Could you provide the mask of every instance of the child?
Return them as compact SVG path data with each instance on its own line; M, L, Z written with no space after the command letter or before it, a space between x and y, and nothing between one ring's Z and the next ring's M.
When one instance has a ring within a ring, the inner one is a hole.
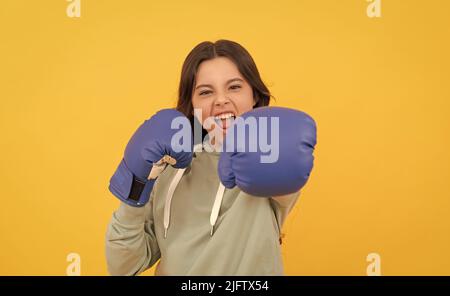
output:
M176 110L163 110L144 123L130 141L123 159L110 184L110 191L122 201L120 207L112 216L106 235L106 257L109 272L113 275L137 275L151 267L160 259L154 275L283 275L283 266L281 252L281 229L284 221L297 200L312 167L312 153L315 143L315 124L308 116L284 110L257 108L268 106L271 96L261 79L256 66L249 53L240 44L226 40L220 40L214 43L208 42L199 43L190 53L183 64ZM251 154L238 156L218 151L216 144L221 144L220 134L225 135L230 127L230 120L252 111L264 112L280 112L280 162L268 165L256 164ZM201 123L207 140L205 151L191 153L175 152L167 147L174 132L170 130L170 120L181 114L194 126L195 120ZM289 135L300 130L307 130L307 140ZM160 158L168 153L171 157L163 159L170 165L165 165ZM299 155L299 148L305 142L309 143ZM207 118L214 118L215 125L207 124ZM307 163L297 174L293 171ZM145 179L149 172L153 177Z

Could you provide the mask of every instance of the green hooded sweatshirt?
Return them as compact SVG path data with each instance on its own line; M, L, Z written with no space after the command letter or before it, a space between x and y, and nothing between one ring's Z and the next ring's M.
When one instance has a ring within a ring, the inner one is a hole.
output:
M185 169L176 169L168 165L155 182L149 202L142 208L132 207L122 202L118 210L114 212L107 228L105 247L108 270L111 275L137 275L150 268L156 263L155 275L283 275L283 267L280 236L283 223L299 197L300 191L289 195L269 198L252 196L240 190L237 186L232 189L225 188L220 182L217 169L220 152L203 152L196 152L190 166Z

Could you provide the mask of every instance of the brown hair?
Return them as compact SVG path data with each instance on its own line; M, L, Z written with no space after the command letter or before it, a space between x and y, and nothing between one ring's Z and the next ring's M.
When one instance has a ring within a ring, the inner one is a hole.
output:
M272 96L261 78L255 63L248 51L238 43L228 40L221 40L214 42L206 41L199 44L193 48L184 61L182 69L178 93L178 100L176 109L189 118L192 122L194 118L192 100L192 94L195 84L197 71L200 64L204 61L220 57L226 57L232 60L236 65L241 74L251 86L253 91L253 96L256 102L253 108L265 106L268 106Z

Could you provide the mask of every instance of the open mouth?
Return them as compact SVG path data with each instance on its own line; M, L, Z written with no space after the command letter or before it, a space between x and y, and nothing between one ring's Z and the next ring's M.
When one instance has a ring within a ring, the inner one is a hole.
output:
M219 114L215 116L214 115L214 120L218 125L221 129L225 130L229 127L231 126L236 117L234 113L230 112L226 112L226 113Z

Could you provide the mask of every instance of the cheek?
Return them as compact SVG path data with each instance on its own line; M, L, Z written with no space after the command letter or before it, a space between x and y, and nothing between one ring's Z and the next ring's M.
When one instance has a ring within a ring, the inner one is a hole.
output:
M201 114L202 118L201 119L202 126L204 123L205 119L209 116L210 108L207 101L203 100L203 101L193 99L192 102L194 110L196 113L194 114Z
M235 101L238 108L241 113L243 113L247 111L250 111L253 107L254 101L253 97L253 93L251 89L247 89L247 90L241 93L238 100Z

